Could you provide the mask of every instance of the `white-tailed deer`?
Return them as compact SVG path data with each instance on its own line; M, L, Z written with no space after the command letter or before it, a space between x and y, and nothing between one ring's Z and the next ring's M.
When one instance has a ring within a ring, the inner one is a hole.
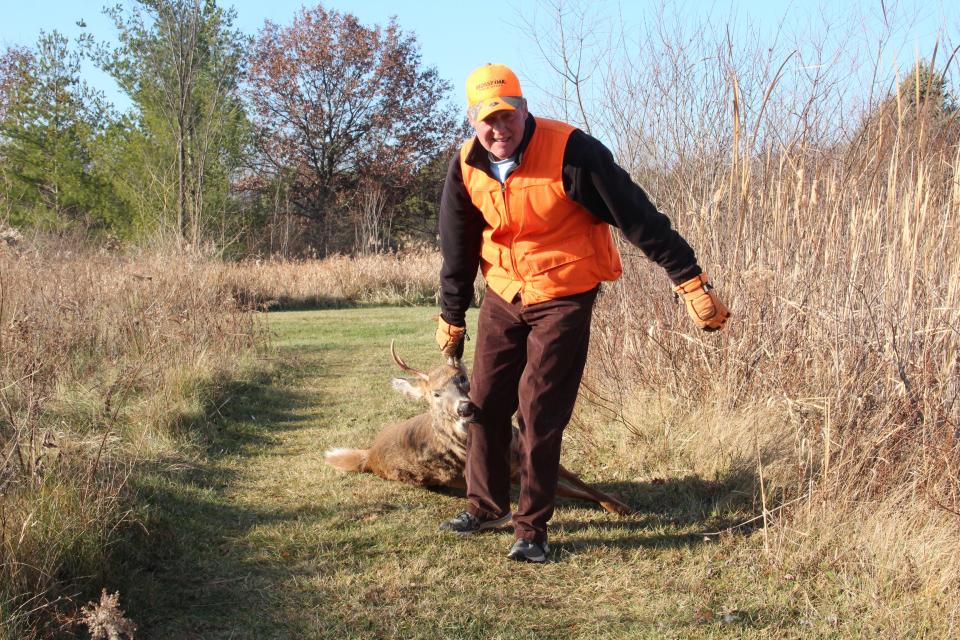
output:
M453 360L427 373L415 370L398 357L391 342L391 353L398 366L415 377L410 379L393 378L393 387L409 397L428 400L430 410L403 422L391 424L382 429L369 449L332 449L325 452L328 464L345 471L368 472L386 479L422 486L443 486L465 489L464 470L466 455L467 426L473 418L474 408L469 399L469 385L466 370L460 361ZM557 494L561 496L592 501L613 513L628 514L633 510L617 498L591 487L561 465ZM519 484L519 438L515 431L511 454L511 482Z

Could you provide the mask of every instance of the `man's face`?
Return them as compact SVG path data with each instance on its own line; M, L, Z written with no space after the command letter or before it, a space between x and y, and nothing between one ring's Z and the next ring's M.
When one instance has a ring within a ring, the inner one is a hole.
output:
M494 112L481 121L470 121L482 146L490 153L500 161L513 155L522 140L527 111L524 105L512 110L503 110Z

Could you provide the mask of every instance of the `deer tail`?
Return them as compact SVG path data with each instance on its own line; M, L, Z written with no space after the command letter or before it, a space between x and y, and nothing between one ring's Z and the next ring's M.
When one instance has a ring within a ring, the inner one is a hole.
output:
M327 463L334 467L344 471L350 471L357 472L364 471L370 450L359 449L335 448L326 451L325 456Z

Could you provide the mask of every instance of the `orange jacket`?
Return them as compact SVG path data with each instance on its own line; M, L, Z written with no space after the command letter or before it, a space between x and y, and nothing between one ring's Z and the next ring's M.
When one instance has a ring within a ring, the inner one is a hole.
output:
M620 257L611 235L609 226L568 197L564 189L562 171L567 140L575 128L561 122L538 118L536 128L524 154L522 163L501 185L495 178L465 162L472 145L464 145L460 154L460 166L467 193L486 221L481 244L482 271L490 289L509 303L519 292L526 305L591 290L602 281L616 280L622 272Z

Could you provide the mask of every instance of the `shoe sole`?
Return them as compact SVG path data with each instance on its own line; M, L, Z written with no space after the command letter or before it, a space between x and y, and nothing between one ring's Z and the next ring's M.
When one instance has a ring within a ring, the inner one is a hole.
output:
M507 557L512 560L521 562L540 563L546 563L546 556L549 552L549 546L545 551L543 555L529 556L521 552L515 553L511 552L507 554Z
M524 562L534 563L539 564L546 562L546 555L536 556L531 557L523 554L508 554L508 558L515 561Z

